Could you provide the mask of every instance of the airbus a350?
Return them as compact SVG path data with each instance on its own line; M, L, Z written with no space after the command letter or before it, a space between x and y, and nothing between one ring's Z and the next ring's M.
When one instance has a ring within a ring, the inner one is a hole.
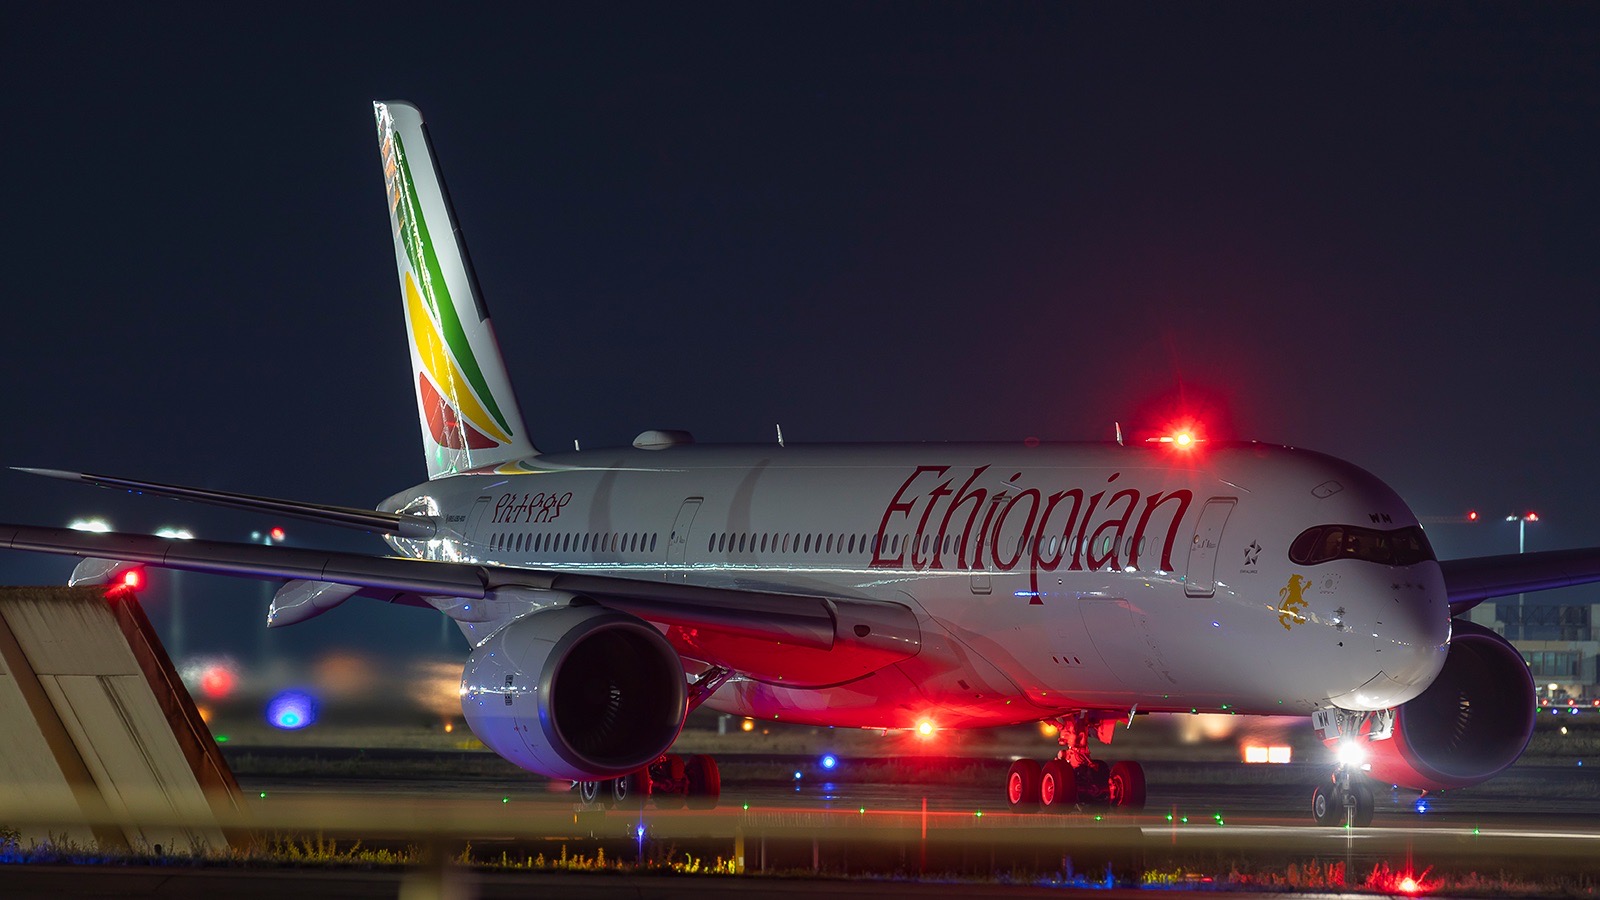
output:
M680 431L646 430L628 447L545 454L531 442L419 112L406 102L378 102L374 110L427 477L369 511L49 469L28 472L381 533L394 553L380 556L12 525L0 526L0 547L82 556L74 582L103 583L138 564L282 580L266 623L277 628L324 614L354 596L436 609L456 622L471 645L461 682L463 716L485 745L528 771L577 782L583 801L714 805L720 782L713 759L670 752L688 713L700 705L756 719L871 729L976 728L1049 720L1059 726L1059 749L1045 760L1018 760L999 789L1014 809L1141 808L1147 791L1138 762L1103 762L1090 749L1132 716L1163 711L1306 716L1342 761L1312 797L1317 822L1371 821L1370 778L1425 791L1476 784L1512 764L1529 740L1537 707L1528 667L1507 640L1458 616L1487 597L1600 580L1600 551L1582 550L1439 562L1417 517L1392 488L1357 466L1316 452L1260 443L1203 442L1184 432L1164 440L1103 443L705 446Z

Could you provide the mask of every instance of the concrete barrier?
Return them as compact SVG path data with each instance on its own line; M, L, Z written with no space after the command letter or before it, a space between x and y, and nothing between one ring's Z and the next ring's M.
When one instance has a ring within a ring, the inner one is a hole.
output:
M0 588L0 796L0 828L15 830L23 842L52 840L141 852L243 847L249 836L237 828L246 810L240 790L131 589L95 586Z

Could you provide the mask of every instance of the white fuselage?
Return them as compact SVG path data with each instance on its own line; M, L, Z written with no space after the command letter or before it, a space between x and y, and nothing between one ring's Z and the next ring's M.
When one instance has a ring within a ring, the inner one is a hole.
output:
M588 572L756 591L890 601L912 608L923 633L916 655L867 674L832 665L826 653L673 626L666 635L687 660L727 664L746 675L720 689L708 704L726 712L826 725L900 728L926 719L949 728L1031 721L1077 709L1305 714L1316 708L1383 709L1416 697L1437 675L1449 647L1449 613L1440 567L1430 558L1400 566L1351 557L1298 565L1289 556L1291 541L1313 526L1344 525L1379 533L1418 528L1417 519L1390 487L1353 465L1319 454L1264 444L1170 445L919 445L630 449L539 456L489 474L439 479L390 498L381 508L425 510L446 522L447 536L429 542L390 538L404 555L505 567Z

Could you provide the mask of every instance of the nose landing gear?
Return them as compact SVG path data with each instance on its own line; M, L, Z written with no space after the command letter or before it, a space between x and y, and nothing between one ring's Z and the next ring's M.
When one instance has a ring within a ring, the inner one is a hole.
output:
M1318 825L1325 826L1350 825L1354 827L1366 827L1372 823L1375 799L1367 779L1358 775L1352 777L1346 767L1340 766L1341 772L1336 772L1331 779L1331 783L1317 786L1314 790L1312 798L1313 817Z
M1373 819L1375 800L1368 778L1362 772L1370 741L1389 739L1393 732L1395 718L1393 710L1372 711L1352 711L1328 709L1313 711L1312 724L1319 738L1331 747L1337 747L1338 761L1328 782L1316 786L1312 796L1312 815L1318 825L1368 827Z
M1136 813L1144 807L1146 796L1144 772L1138 762L1122 761L1111 764L1091 758L1087 745L1089 734L1093 731L1102 743L1110 743L1118 719L1088 712L1080 712L1053 721L1059 727L1057 756L1041 764L1028 758L1015 761L1006 775L1006 800L1013 811L1026 812L1042 808L1052 812L1065 812L1079 806L1108 807Z

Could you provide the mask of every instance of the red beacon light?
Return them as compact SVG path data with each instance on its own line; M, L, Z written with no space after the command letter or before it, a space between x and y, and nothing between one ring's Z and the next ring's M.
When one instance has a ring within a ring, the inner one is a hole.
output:
M136 591L141 590L144 586L144 574L142 570L137 568L128 570L121 575L118 582L121 586L129 590Z
M1475 522L1479 520L1479 513L1475 510L1469 510L1466 517L1468 522Z
M1200 437L1194 429L1188 428L1178 428L1168 433L1146 439L1146 443L1153 443L1171 446L1175 449L1188 451L1193 449L1199 444L1204 442L1204 438Z

